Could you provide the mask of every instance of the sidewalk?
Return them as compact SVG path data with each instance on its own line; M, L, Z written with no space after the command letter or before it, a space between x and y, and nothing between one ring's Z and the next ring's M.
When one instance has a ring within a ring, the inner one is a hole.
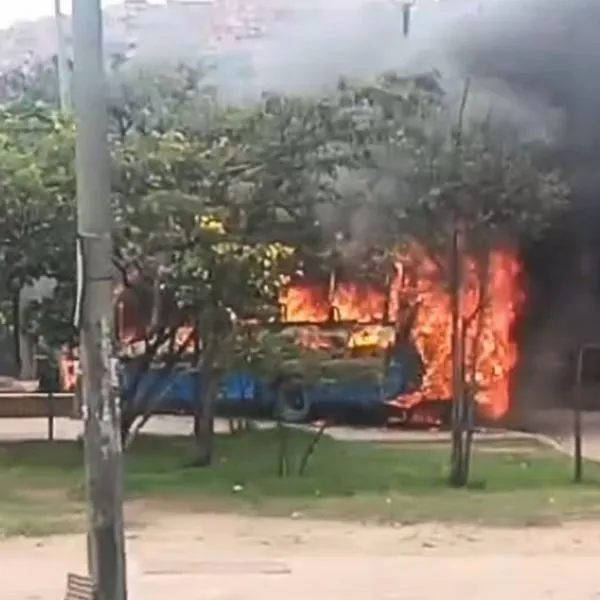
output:
M531 433L507 430L486 430L475 435L476 443L500 443L504 440L510 443L527 443L547 445L567 454L572 454L572 413L568 411L556 411L543 411L538 416L538 429L545 433ZM335 426L327 429L327 434L337 440L416 444L423 443L450 443L450 434L446 431L421 431L415 430ZM0 441L36 439L45 439L47 435L47 423L45 419L1 419L0 424ZM144 429L145 433L156 435L189 435L193 428L191 417L160 416L152 418ZM583 413L583 447L584 455L587 459L600 461L600 413ZM68 419L55 419L55 439L75 439L82 430L80 421ZM228 432L227 421L217 418L216 425L217 432ZM275 426L269 422L259 422L257 426L266 428Z

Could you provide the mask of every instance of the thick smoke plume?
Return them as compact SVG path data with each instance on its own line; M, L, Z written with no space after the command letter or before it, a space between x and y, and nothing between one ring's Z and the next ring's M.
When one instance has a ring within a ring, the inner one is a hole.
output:
M496 121L508 121L518 127L524 137L552 139L558 137L564 115L563 108L542 86L522 86L510 68L522 68L526 79L531 79L526 71L537 68L529 60L517 59L512 55L515 36L525 45L531 41L528 33L539 18L537 10L525 11L522 4L535 4L535 0L515 1L473 0L421 0L414 6L408 39L402 33L402 12L398 3L387 1L350 4L342 8L328 8L327 1L315 12L282 24L272 30L269 38L245 43L245 50L252 54L253 77L222 80L223 92L241 99L254 97L265 89L290 93L319 93L343 76L361 79L370 78L390 69L408 75L434 70L440 72L450 103L460 97L467 77L473 78L468 110L472 116L484 118L491 112ZM549 53L546 67L551 69L557 64ZM539 44L552 46L553 41L538 37ZM546 4L559 4L554 0L546 0ZM504 50L507 58L500 58ZM538 54L547 55L541 49Z
M592 123L600 90L600 35L600 3L593 0L417 0L413 8L409 37L403 36L401 0L322 0L317 3L306 1L284 21L270 24L266 37L235 42L229 53L229 66L221 64L214 75L224 98L237 102L257 98L263 90L291 93L318 93L335 84L339 77L370 78L390 69L409 74L435 69L440 72L450 99L459 97L467 77L474 78L469 107L475 117L492 113L497 121L507 120L516 125L524 136L551 139L571 148L589 148L595 145ZM193 19L189 7L173 7L166 11L147 15L139 50L139 58L145 61L199 60L208 52L202 41L209 36L199 25L210 20L198 8Z

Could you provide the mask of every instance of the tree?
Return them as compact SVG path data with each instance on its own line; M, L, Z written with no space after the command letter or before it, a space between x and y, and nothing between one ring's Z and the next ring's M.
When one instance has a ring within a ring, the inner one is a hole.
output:
M204 390L201 406L210 411L216 392L222 355L231 354L237 320L257 319L263 323L278 318L281 288L293 273L318 270L335 254L336 235L326 236L317 215L326 206L338 206L343 200L336 185L340 169L354 169L362 164L372 133L364 118L361 98L342 84L336 94L320 99L285 98L267 94L263 102L250 107L217 111L200 135L196 129L155 131L151 137L138 135L122 137L115 157L119 168L116 191L120 229L119 244L123 263L148 263L144 257L152 257L161 264L162 285L172 291L172 298L182 319L195 324L202 342L202 358L197 365ZM198 416L197 422L208 427L197 440L210 439L212 418ZM205 447L198 462L207 463L210 453Z
M111 56L108 78L108 104L110 133L118 140L131 135L148 135L155 131L164 133L174 128L181 128L201 130L211 118L211 108L215 107L215 89L205 81L206 70L202 64L190 65L180 63L165 65L140 65L120 55ZM0 74L0 104L13 109L42 109L56 112L59 108L58 72L57 57L39 61L13 68Z
M109 112L111 133L118 139L122 141L131 136L150 135L156 132L164 134L175 129L183 129L189 132L201 133L209 127L211 122L223 111L216 103L216 91L206 80L206 70L202 64L190 65L181 63L165 66L139 66L115 56L113 63L113 67L109 74Z
M52 287L56 286L59 290L55 297L64 300L64 293L71 294L73 290L75 223L74 131L72 125L43 110L15 109L2 113L0 121L0 170L2 174L1 207L3 217L0 229L0 253L4 266L0 278L0 295L12 307L10 320L16 337L23 342L22 334L37 334L50 340L58 323L49 319L33 317L51 316L49 312L32 312L32 307L24 314L21 309L20 296L24 289L45 277ZM44 304L52 301L46 297Z
M152 139L139 137L122 146L118 154L119 172L117 194L119 199L120 243L125 262L145 262L143 257L161 257L163 285L172 291L174 303L183 322L193 323L203 346L196 365L203 398L198 404L197 429L198 463L205 464L211 459L212 409L225 356L233 352L237 320L256 319L263 323L278 318L281 288L300 265L298 250L307 242L318 238L318 225L310 209L317 202L334 201L336 197L332 184L321 177L331 180L336 166L349 158L348 150L331 147L335 140L331 132L332 110L324 105L271 97L265 105L256 106L254 111L232 111L202 136L171 132L161 136L157 131Z
M246 278L245 268L258 269L266 261L273 261L272 249L293 248L298 260L297 269L309 264L314 268L328 250L316 218L318 206L340 200L335 185L338 168L356 162L360 130L345 97L309 100L268 95L263 103L237 109L215 106L203 87L201 69L179 67L174 74L137 73L136 86L129 85L135 72L119 68L113 74L114 96L112 106L116 171L115 204L122 229L117 241L118 253L115 262L123 272L137 271L136 294L156 288L156 274L148 258L167 254L168 269L161 269L167 284L175 286L178 306L195 305L209 297L206 281L199 287L190 284L190 277L200 275L208 262L213 273L222 262L223 274L235 272ZM35 106L40 96L36 89L48 90L46 78L30 80L18 73L5 99L14 107ZM223 224L226 238L209 242L185 225L189 218L210 217ZM254 284L257 305L248 309L250 295L236 311L269 307L273 314L278 294L268 290L266 276ZM173 339L176 328L170 320L154 330L145 365L164 340ZM232 303L231 298L226 302L221 299L213 306L226 324ZM38 316L55 314L46 301ZM170 246L174 239L184 240L183 248ZM197 245L207 254L198 256ZM41 331L41 319L35 330ZM40 66L39 73L48 71Z
M58 110L59 106L58 71L57 61L56 57L50 60L38 61L13 68L0 74L0 104L13 108L28 109L43 107L48 110Z
M495 251L513 248L525 237L535 236L568 206L568 190L558 172L544 170L538 159L541 148L521 143L516 132L494 126L491 116L486 122L465 122L464 116L468 93L468 83L454 125L449 126L448 111L437 89L411 88L414 104L407 104L407 93L397 91L399 80L387 80L387 85L377 90L397 111L408 108L412 111L412 118L391 121L392 136L374 151L373 186L384 176L392 180L394 193L380 196L375 207L386 216L385 245L404 255L404 262L410 261L410 247L416 243L436 266L437 276L449 285L452 315L453 399L454 404L451 485L462 486L467 484L472 426L473 399L481 391L477 380L483 318L488 307L490 272Z

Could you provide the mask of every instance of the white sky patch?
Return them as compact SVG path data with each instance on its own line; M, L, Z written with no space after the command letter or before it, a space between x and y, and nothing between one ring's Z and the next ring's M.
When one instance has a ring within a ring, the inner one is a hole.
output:
M2 0L0 3L0 28L7 28L19 21L31 21L43 17L51 16L54 12L54 0ZM67 14L71 14L72 0L61 0L61 8L63 13ZM103 7L122 3L124 0L102 0ZM159 3L164 3L164 0L159 0Z

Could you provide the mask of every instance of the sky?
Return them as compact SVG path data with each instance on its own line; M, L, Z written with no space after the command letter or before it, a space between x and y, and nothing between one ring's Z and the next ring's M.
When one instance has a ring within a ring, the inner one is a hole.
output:
M34 20L40 17L47 16L53 14L54 8L54 0L22 0L18 1L12 0L4 0L0 2L0 28L4 28L8 27L17 21L21 21ZM71 0L61 0L63 13L71 13ZM123 0L102 0L103 6L120 3Z

